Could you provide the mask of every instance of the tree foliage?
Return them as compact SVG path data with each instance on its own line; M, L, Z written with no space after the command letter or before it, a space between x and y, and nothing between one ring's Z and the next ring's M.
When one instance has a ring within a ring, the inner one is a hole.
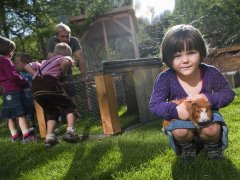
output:
M0 6L0 16L1 20L0 25L0 35L13 39L17 45L17 52L26 52L30 54L33 58L39 59L46 58L46 46L48 38L54 35L54 26L62 21L67 24L72 28L73 34L78 34L74 31L78 31L80 30L68 23L68 18L72 16L76 16L81 14L85 14L87 18L87 24L96 17L110 8L110 0L14 0L10 1L6 0L2 0Z
M2 0L0 4L0 35L13 39L17 43L17 52L27 52L34 58L41 59L46 57L46 47L47 39L53 35L54 35L54 26L62 21L70 26L73 35L78 36L83 33L90 23L103 13L112 8L114 2L124 5L132 4L132 0L10 0ZM159 17L157 17L150 23L143 19L139 20L139 28L138 39L141 57L157 56L159 52L159 46L166 30L171 26L183 23L191 24L200 29L205 38L210 45L210 47L217 48L229 46L240 43L240 35L239 31L240 27L240 5L239 0L193 0L175 0L175 8L172 13L166 12ZM85 24L79 25L75 25L68 22L69 17L81 15L85 13L86 19Z
M140 53L140 57L149 57L158 56L161 42L164 35L165 29L167 29L169 26L168 18L171 12L167 11L162 15L154 18L151 23L146 19L141 19L138 21L139 27L138 40Z
M162 38L167 29L174 25L181 24L191 24L200 30L204 37L210 48L220 48L240 44L240 0L231 0L227 1L221 0L179 0L175 0L175 10L171 13L165 13L159 17L155 18L155 20L151 23L143 19L139 21L139 33L138 38L141 57L158 56L160 43L161 45Z
M240 43L240 35L239 31L240 27L240 7L239 0L231 0L227 1L221 0L197 0L193 1L189 0L175 0L175 9L171 17L171 25L183 23L191 24L200 29L203 34L205 38L212 48L219 48L229 46Z

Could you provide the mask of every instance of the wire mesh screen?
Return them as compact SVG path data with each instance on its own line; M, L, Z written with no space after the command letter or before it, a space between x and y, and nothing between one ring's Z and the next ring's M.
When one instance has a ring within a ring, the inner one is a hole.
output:
M118 106L126 106L128 112L136 112L136 114L138 109L137 102L135 88L133 78L132 71L127 71L129 72L122 72L114 73L112 74L114 78L115 86L117 97Z
M101 120L100 111L99 107L95 81L94 80L94 72L87 72L89 73L68 76L66 81L64 85L64 88L69 96L70 96L76 105L78 113L80 117L90 117L96 120ZM127 112L137 112L137 103L134 85L132 76L132 72L120 72L118 73L114 73L112 74L114 81L116 97L117 103L119 108L123 106L127 107Z
M99 119L100 121L100 115L97 98L96 92L96 88L94 80L94 77L92 73L88 73L83 75L78 75L68 76L66 81L64 85L64 88L69 96L70 96L75 104L76 104L77 108L78 115L81 117L87 117L91 116L95 119Z

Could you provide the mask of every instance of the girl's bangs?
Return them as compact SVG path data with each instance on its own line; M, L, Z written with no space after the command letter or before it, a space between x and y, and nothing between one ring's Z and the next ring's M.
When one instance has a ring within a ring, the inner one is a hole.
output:
M174 53L185 51L190 51L194 49L196 49L194 40L192 40L194 39L188 36L190 35L186 35L184 32L184 36L179 37L178 41L173 44Z

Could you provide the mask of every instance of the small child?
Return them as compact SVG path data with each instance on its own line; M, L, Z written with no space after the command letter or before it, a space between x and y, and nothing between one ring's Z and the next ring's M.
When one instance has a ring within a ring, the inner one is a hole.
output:
M45 141L45 147L50 147L58 143L58 141L54 133L59 117L61 112L65 112L67 120L67 130L64 138L67 142L72 143L77 143L79 140L79 138L75 131L75 117L76 107L73 103L71 99L67 95L63 89L62 84L58 81L62 76L66 75L69 69L73 65L73 61L71 57L72 51L70 47L65 43L60 43L55 46L54 52L54 56L50 59L41 61L43 63L34 62L29 64L25 66L25 70L30 73L33 74L32 91L33 98L41 105L45 113L47 122L47 133Z
M3 98L2 115L2 119L8 119L8 126L12 136L12 142L16 142L22 140L23 144L28 142L37 140L35 134L30 131L28 125L25 114L28 114L28 110L30 105L24 94L24 89L29 88L28 82L23 78L20 75L17 71L15 66L11 59L14 53L16 47L14 42L4 37L0 36L0 85L3 89ZM18 119L18 123L21 130L19 133L16 124L17 124L16 119Z
M223 157L223 151L228 147L228 130L223 118L219 113L219 109L231 103L234 99L235 94L227 80L225 78L216 67L202 63L207 54L207 49L203 38L199 30L190 25L177 25L168 30L163 39L161 46L161 54L162 60L169 68L158 75L156 79L150 101L150 110L159 117L167 120L176 119L175 121L171 121L169 125L165 127L165 131L169 138L170 144L177 155L180 155L183 160L191 160L195 159L197 150L204 149L210 159L219 159ZM188 100L192 100L200 98L205 98L211 104L213 112L213 118L209 123L201 126L200 130L197 130L193 123L186 119L189 117L188 112L184 104L177 105L170 101L183 98L187 98Z
M32 86L32 75L25 71L25 67L27 64L32 62L32 58L27 54L25 53L21 53L16 56L16 64L17 68L20 72L20 75L28 81L30 87ZM29 88L25 88L27 89L24 89L24 93L26 97L29 101L30 106L29 107L29 114L26 115L26 117L30 125L31 126L30 131L34 131L35 129L35 109L33 99L31 93L31 89Z

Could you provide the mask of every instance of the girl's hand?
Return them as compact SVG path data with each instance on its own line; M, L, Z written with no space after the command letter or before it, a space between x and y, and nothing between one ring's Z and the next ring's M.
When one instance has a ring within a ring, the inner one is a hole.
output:
M177 105L177 107L176 108L178 113L179 119L185 120L189 119L189 113L186 108L186 104L185 103L188 103L186 102L184 103L180 103L182 104Z
M198 99L204 98L204 99L208 100L206 96L203 94L197 94L195 95L191 95L186 98L187 101L192 101Z

